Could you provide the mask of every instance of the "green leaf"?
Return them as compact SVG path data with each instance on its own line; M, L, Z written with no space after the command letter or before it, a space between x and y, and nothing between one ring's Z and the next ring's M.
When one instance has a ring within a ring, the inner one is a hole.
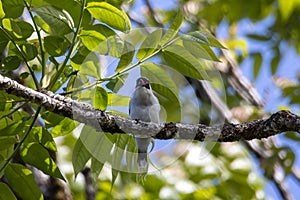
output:
M203 31L194 31L196 32L191 32L182 36L182 39L187 40L188 40L211 46L215 47L220 48L226 49L214 36L207 32Z
M112 168L112 181L111 185L112 187L120 171L122 171L123 167L122 162L123 157L126 147L127 144L129 140L129 135L114 134L113 137L115 141L115 144L112 155L112 164L111 162Z
M2 20L3 27L8 31L11 32L16 39L25 39L31 36L33 32L34 31L32 26L28 23L24 21L15 20L6 18Z
M44 46L47 52L52 56L57 57L55 56L60 56L65 54L70 44L69 43L66 39L61 37L55 36L46 36L44 39Z
M130 21L128 17L124 11L117 8L105 2L89 2L87 5L87 9L91 14L94 18L118 30L122 31L126 31L130 30Z
M161 84L168 88L177 96L178 96L178 89L175 83L170 76L164 69L163 67L151 62L147 62L140 65L141 69L141 75L148 78L152 85L152 83Z
M101 74L100 64L99 59L95 53L93 52L88 51L85 47L81 48L80 48L75 55L71 59L70 65L77 71L80 71L81 74L86 75L97 78L100 78Z
M137 53L136 57L141 60L152 54L157 48L159 43L161 39L162 33L162 29L157 29L148 35L142 43Z
M2 19L5 15L5 13L3 9L2 2L1 0L0 2L0 19Z
M181 106L179 101L178 90L178 89L175 83L171 78L169 74L167 73L163 67L150 62L148 62L141 65L141 75L146 77L150 80L153 91L154 90L157 97L158 98L161 105L161 110L163 110L164 109L167 115L167 121L180 122L181 120Z
M0 200L17 200L17 199L13 193L8 186L4 183L0 182L0 192L1 190L0 196Z
M114 93L109 93L107 94L108 96L108 106L127 106L129 105L130 97L126 96L119 95Z
M115 78L109 81L106 85L107 88L116 93L122 88L125 83L128 76L128 74L123 74L119 76L118 76Z
M35 10L36 13L48 24L50 28L50 32L49 33L53 35L64 35L68 33L72 32L72 28L74 27L72 18L71 17L65 10L61 10L55 7L51 6L44 6L36 9Z
M9 41L9 40L6 35L3 31L4 30L0 29L0 39L1 37L0 44L0 52L3 52L5 49Z
M47 149L56 152L57 150L56 144L51 135L46 128L42 127L33 127L32 130L31 134L29 135L25 141L27 143L38 143L40 144Z
M29 143L29 144L22 148L20 154L24 162L33 166L39 169L45 173L51 176L54 176L63 180L64 180L63 176L60 171L56 164L50 156L47 150L41 145L37 143Z
M24 123L21 121L19 121L11 120L7 117L0 119L0 136L9 136L18 134L21 129L24 128Z
M0 139L0 151L2 151L14 146L14 145L17 141L16 137L14 136L1 136Z
M36 48L37 47L31 44L27 43L25 44L20 46L21 49L24 54L27 61L33 60L37 55L38 53Z
M81 30L80 34L79 36L81 40L85 47L91 51L98 52L96 53L102 54L106 54L108 51L106 37L100 33L94 30Z
M64 117L61 121L60 120L58 125L54 126L50 133L54 137L62 136L70 133L75 129L78 123L73 120L66 117L65 118ZM60 119L62 118L57 118Z
M285 1L283 0L279 0L279 9L281 16L283 20L284 21L288 20L292 13L295 8L299 2L300 1L294 0Z
M17 56L9 56L5 57L2 61L1 59L1 66L0 68L6 71L11 71L17 69L20 65L22 60Z
M91 155L85 146L80 139L78 139L75 144L72 155L72 162L75 175L75 178L81 170L83 170L87 162L91 157Z
M203 44L209 45L209 42L205 35L202 32L198 31L194 31L196 32L192 32L182 35L182 39L187 40L193 41L196 42Z
M134 46L130 43L125 41L123 51L117 66L116 71L119 72L129 65L130 63L131 65L135 52Z
M97 183L97 179L104 165L104 164L96 160L97 159L92 158L91 161L91 175L94 183Z
M152 90L153 89L156 93L156 95L159 100L162 110L163 108L166 112L167 116L166 120L168 121L175 122L180 122L181 120L181 106L178 98L174 92L169 88L165 87L163 84L151 83Z
M105 111L107 107L108 103L108 97L107 93L105 89L99 86L96 86L94 96L93 106L97 109L102 110L100 111Z
M262 59L263 59L261 54L259 53L255 53L253 56L254 60L253 69L254 78L258 78L257 77L261 68L262 63Z
M99 162L103 163L108 162L106 161L111 162L111 156L110 152L113 147L112 138L111 140L112 135L108 133L108 134L96 132L94 128L85 125L81 131L81 134L79 138L86 149L93 157L95 159Z
M261 41L265 42L263 41L269 41L271 38L270 37L266 35L252 34L247 34L247 38L248 37L255 40Z
M6 167L5 172L5 177L6 177L9 184L14 190L18 195L20 197L24 200L41 199L43 199L43 196L36 183L33 176L31 171L22 165L18 164L11 163Z
M109 36L111 37L107 38L108 51L108 55L115 56L113 57L119 58L121 57L124 47L124 41L117 35L113 35L115 36Z
M159 46L163 46L173 39L176 35L177 34L184 19L184 17L183 13L179 8L178 11L173 22L172 23L170 27L164 35L161 40L159 44Z
M25 6L23 1L21 0L6 0L2 1L2 7L4 11L6 19L7 18L17 18L21 16L23 12Z
M171 45L162 51L162 54L164 59L169 65L169 66L173 68L179 72L187 76L197 79L208 79L208 77L205 71L196 58L187 51L184 47L177 45Z
M220 61L215 54L212 49L208 46L204 44L199 43L192 41L187 40L183 40L183 44L184 46L194 57L200 59L198 58L209 60L220 62Z
M51 28L50 25L47 24L46 21L44 21L41 17L37 15L38 16L34 16L34 20L38 27L39 26L44 32L49 33L51 32Z

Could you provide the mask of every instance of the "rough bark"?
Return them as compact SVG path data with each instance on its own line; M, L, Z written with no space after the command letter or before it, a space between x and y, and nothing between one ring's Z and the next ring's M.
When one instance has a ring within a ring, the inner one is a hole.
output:
M203 141L234 142L234 141L258 139L265 138L287 131L291 131L300 132L300 117L288 111L279 111L268 118L238 124L226 123L221 125L209 126L201 124L163 123L165 124L148 123L137 121L114 115L94 109L91 105L84 103L78 102L69 98L46 91L38 92L24 86L6 77L0 76L0 88L8 93L15 95L42 106L46 109L62 116L77 120L77 121L93 127L99 132L122 133L130 133L137 136L152 136L153 138L165 140L168 139L183 139Z

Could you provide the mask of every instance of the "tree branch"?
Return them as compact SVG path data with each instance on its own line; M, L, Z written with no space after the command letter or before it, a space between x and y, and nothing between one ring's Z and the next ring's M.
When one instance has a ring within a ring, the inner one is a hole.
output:
M70 98L66 98L48 91L37 92L14 81L6 77L0 76L0 88L8 93L15 95L42 106L46 109L59 115L73 119L85 124L94 127L98 132L123 133L131 133L136 136L146 137L152 136L153 138L165 140L170 139L183 139L205 141L232 142L242 140L248 140L265 138L287 131L293 131L300 132L300 117L288 111L280 111L272 115L268 118L237 124L226 123L222 125L208 126L201 124L194 124L196 125L177 123L165 123L163 124L149 123L133 120L118 116L115 116L105 112L95 109L89 104L78 102Z

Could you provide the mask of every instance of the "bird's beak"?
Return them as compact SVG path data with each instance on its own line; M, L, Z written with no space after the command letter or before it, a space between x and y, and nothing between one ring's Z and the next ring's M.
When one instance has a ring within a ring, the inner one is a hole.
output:
M142 84L142 86L148 89L150 89L150 84L147 82L146 82Z

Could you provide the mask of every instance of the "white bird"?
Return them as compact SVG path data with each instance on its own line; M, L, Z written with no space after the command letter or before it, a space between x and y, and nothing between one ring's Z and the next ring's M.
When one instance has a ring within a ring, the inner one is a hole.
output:
M144 121L145 122L153 122L158 123L160 122L159 117L160 106L159 102L157 98L153 93L150 83L148 79L144 77L139 77L136 82L136 86L129 104L129 112L131 119ZM147 157L148 147L152 139L148 137L143 138L141 137L135 137L136 142L138 150L138 156L137 160L139 169L143 170L143 172L147 172L148 168L148 161Z

